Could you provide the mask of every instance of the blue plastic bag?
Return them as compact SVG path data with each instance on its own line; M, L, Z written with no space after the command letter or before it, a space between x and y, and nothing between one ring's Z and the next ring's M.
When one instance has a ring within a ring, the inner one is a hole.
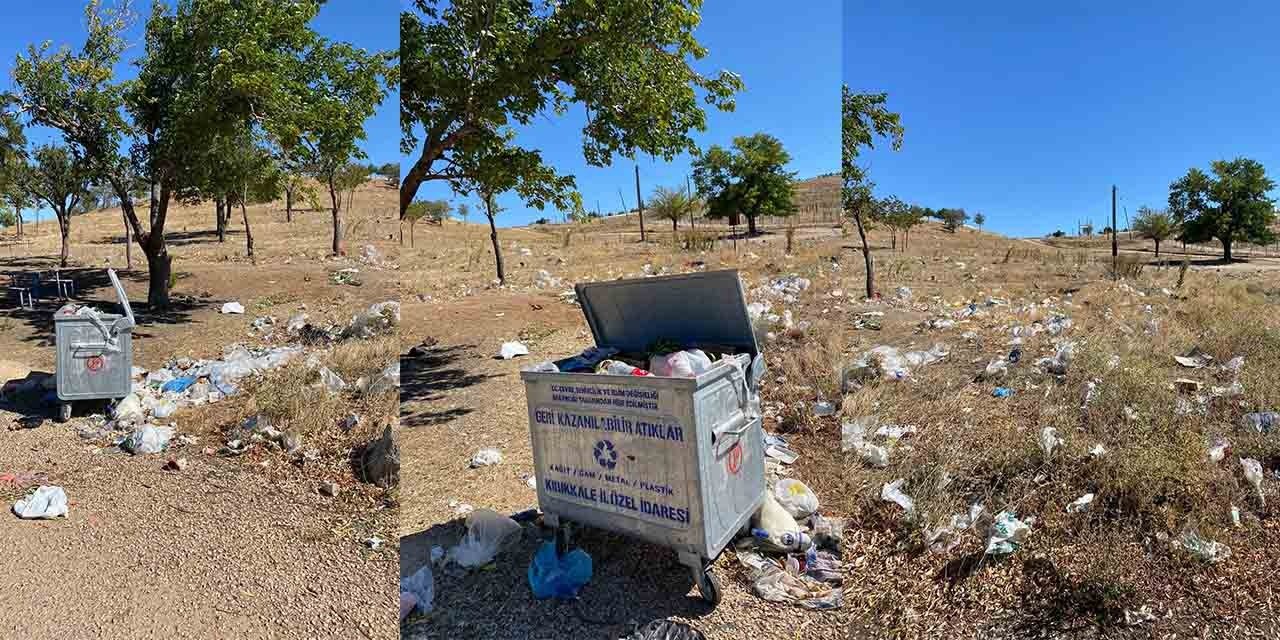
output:
M164 392L172 392L181 393L185 391L197 381L197 377L187 376L172 379L164 384L160 389Z
M1014 393L1012 389L1007 388L1003 387L998 387L993 390L992 395L997 398L1005 398L1010 397Z
M561 557L557 557L555 542L549 541L543 543L538 549L528 570L528 579L535 598L541 599L552 597L566 599L575 597L582 586L589 582L592 576L592 560L586 552L580 549L573 550Z

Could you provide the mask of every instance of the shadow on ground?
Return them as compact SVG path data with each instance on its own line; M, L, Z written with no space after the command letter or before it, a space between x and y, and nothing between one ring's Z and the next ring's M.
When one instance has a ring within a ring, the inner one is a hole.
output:
M103 312L123 315L123 311L105 268L87 267L74 267L57 270L57 259L53 257L25 257L8 259L0 258L0 275L5 287L5 316L26 323L34 330L25 340L41 346L54 346L54 330L53 315L66 301L59 298L57 288L47 284L56 269L62 279L70 280L74 285L73 301L92 305ZM153 336L145 331L145 326L157 324L178 324L191 322L191 312L202 305L193 300L175 297L165 311L150 311L144 299L131 299L130 304L138 326L132 332L134 339L145 339ZM41 274L42 285L37 288L33 309L19 306L17 293L7 290L13 279L28 276L33 272ZM117 271L122 280L141 284L144 292L148 281L146 270Z
M614 640L631 633L635 625L673 616L694 619L710 613L710 606L699 597L688 568L679 564L673 551L591 528L576 529L573 542L592 557L593 578L573 601L535 599L528 583L527 569L539 545L553 537L551 530L525 523L518 539L511 540L489 567L465 571L453 565L446 568L434 567L435 597L433 614L410 617L402 628L402 638L469 638L477 640L532 639ZM460 518L401 539L401 577L411 575L429 561L431 546L453 547L465 533L464 521Z
M456 408L441 410L424 409L420 410L407 405L411 403L429 407L431 402L438 399L446 392L472 386L495 376L491 374L473 374L456 365L474 345L430 346L423 345L412 349L401 357L401 425L413 427L440 424L473 412L472 408Z

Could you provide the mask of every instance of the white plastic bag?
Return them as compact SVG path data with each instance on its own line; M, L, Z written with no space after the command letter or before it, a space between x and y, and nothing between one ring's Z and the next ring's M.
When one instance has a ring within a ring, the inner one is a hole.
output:
M787 550L795 550L802 541L801 528L793 517L778 501L772 492L766 492L764 503L754 517L754 528L764 532L767 537L767 542L778 549Z
M816 494L802 482L795 479L787 478L778 481L774 488L774 494L779 504L792 516L798 520L806 518L818 510L819 503Z
M400 592L411 594L414 598L413 608L424 614L429 614L433 610L434 588L434 583L431 565L427 564L408 577L401 579ZM401 615L402 620L408 612L404 610Z
M1087 511L1096 496L1092 493L1087 493L1075 500L1066 507L1066 511L1069 513L1077 513Z
M25 498L17 500L13 506L13 512L19 517L25 519L51 519L66 515L68 511L68 500L63 488L58 486L41 485Z
M1040 431L1039 441L1040 447L1046 458L1051 457L1055 449L1064 442L1058 435L1056 428L1052 427L1045 427Z
M470 463L471 468L476 468L499 464L503 461L503 456L499 450L492 448L487 448L479 451L474 455Z
M976 524L984 509L982 503L976 503L970 507L967 513L955 514L951 516L949 523L940 525L925 532L925 539L931 550L936 553L948 553L960 544L963 531L971 529Z
M457 546L450 549L447 553L447 560L468 568L480 567L492 561L497 554L504 541L521 530L519 523L506 516L487 509L477 509L469 514L466 521L467 532Z
M1265 498L1262 489L1263 472L1261 464L1259 460L1251 458L1241 458L1240 463L1243 469L1246 480L1253 486L1260 500L1265 504Z
M662 355L651 356L649 370L654 376L665 377L694 378L701 374L711 367L711 360L703 351L696 349L691 349Z
M174 433L174 428L165 426L145 425L134 430L120 445L122 449L134 455L158 453L166 449Z
M325 366L321 366L319 373L319 384L331 393L338 393L345 389L347 384L340 375Z
M1017 518L1015 512L1003 511L996 516L986 548L985 553L989 555L1004 555L1012 553L1019 548L1030 531L1030 526Z
M228 302L223 305L221 309L222 314L245 314L245 309L241 303L232 301L234 302Z
M508 360L518 356L528 355L529 351L528 347L519 342L504 342L501 346L497 355L500 359Z
M907 514L914 513L914 502L912 498L900 490L906 480L901 478L882 486L881 497L882 500L895 503L902 507Z
M131 423L139 421L145 417L145 413L142 405L141 398L136 394L130 394L117 403L113 411L115 419L119 422L124 423Z

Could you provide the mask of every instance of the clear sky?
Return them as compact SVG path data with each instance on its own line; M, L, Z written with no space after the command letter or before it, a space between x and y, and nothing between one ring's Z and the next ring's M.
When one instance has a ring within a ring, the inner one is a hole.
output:
M776 2L764 0L707 0L696 36L710 53L694 67L709 75L726 68L740 75L747 89L737 96L737 109L729 114L709 109L707 132L693 135L700 147L731 145L733 137L762 132L777 136L793 158L789 168L803 178L839 171L839 0L816 0L788 3L782 11ZM519 131L518 143L542 151L544 159L562 173L575 175L586 209L607 212L620 210L619 189L628 208L635 207L634 162L618 157L610 168L589 167L582 159L582 128L586 121L582 110L575 108L563 116L551 115ZM682 187L690 173L688 156L680 156L670 163L641 156L639 160L642 193L647 201L655 186ZM526 207L516 195L510 193L497 198L504 210L497 219L500 226L526 225L543 216L559 221L564 213L549 208L543 212ZM417 198L463 201L442 184L427 184L420 189ZM483 220L476 200L472 200L472 222ZM405 169L413 160L405 157L401 163Z
M1040 235L1059 229L1070 232L1078 219L1092 219L1098 229L1110 224L1110 188L1114 183L1120 191L1119 225L1124 228L1124 207L1132 215L1140 205L1164 207L1170 184L1193 166L1207 168L1211 160L1247 156L1262 162L1273 179L1280 180L1280 5L1268 0L1233 2L1006 2L971 3L859 0L844 3L842 79L855 91L888 92L890 107L901 114L906 136L900 152L879 148L865 156L879 195L894 194L907 201L933 207L958 207L986 213L988 228L1011 235Z
M79 0L48 0L41 2L13 1L0 5L0 67L3 71L0 88L11 89L13 64L16 55L25 53L28 46L49 40L54 48L66 43L76 50L83 44L85 32L83 11L85 3ZM399 50L398 20L401 3L396 0L328 0L312 24L316 31L329 39L346 41L369 50ZM388 95L373 117L366 124L367 140L361 145L371 161L380 164L396 161L399 157L398 90ZM126 78L136 75L135 69L127 63L141 55L143 22L152 5L145 0L133 2L140 18L129 34L132 47L125 55L125 63L117 68L117 77ZM61 142L61 138L47 130L29 129L27 135L30 143ZM46 208L40 217L51 219L53 214ZM23 219L34 219L32 212L26 212Z

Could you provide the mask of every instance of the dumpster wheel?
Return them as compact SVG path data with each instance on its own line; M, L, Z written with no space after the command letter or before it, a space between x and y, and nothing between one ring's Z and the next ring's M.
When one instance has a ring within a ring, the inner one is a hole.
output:
M60 402L58 409L58 418L59 422L66 422L71 419L73 406L71 402Z
M709 564L696 574L696 582L703 599L714 608L720 603L722 596L722 591L720 582L717 576L712 572Z

